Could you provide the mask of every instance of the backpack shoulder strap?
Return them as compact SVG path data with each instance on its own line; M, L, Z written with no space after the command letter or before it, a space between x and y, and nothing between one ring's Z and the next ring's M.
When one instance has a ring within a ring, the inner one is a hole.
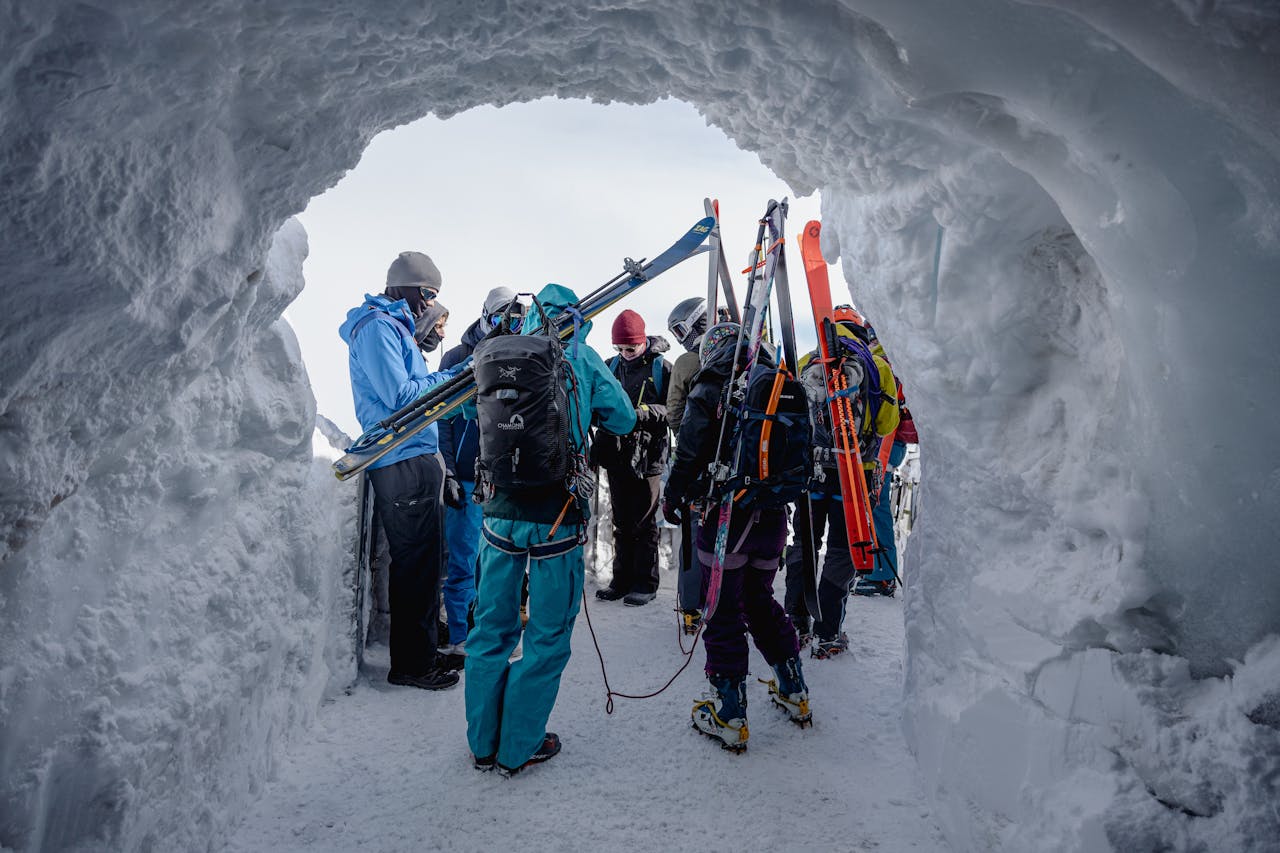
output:
M664 386L663 378L664 370L664 361L660 354L653 362L653 381L659 401L665 401L666 397L666 390Z
M394 318L387 312L381 309L370 306L369 310L364 316L360 318L352 328L351 335L351 340L354 341L360 330L367 326L370 321L379 314L383 314L394 321ZM399 326L398 321L395 325Z
M620 360L620 356L616 355L607 360L607 365L616 379L619 373Z

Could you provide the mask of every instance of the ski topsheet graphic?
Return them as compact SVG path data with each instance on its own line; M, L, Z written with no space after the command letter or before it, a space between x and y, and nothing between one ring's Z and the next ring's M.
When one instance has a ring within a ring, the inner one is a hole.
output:
M856 570L864 573L873 569L876 544L872 525L868 491L859 448L854 405L849 396L859 390L848 387L847 376L840 366L843 357L837 334L826 262L820 250L821 223L815 220L807 223L801 235L800 245L817 333L820 360L823 365L827 386L827 395L843 506L851 556Z
M420 397L364 433L332 466L338 479L345 480L361 472L437 420L450 414L474 395L476 388L473 371L468 367L454 377L433 387ZM622 272L579 301L575 311L566 312L556 318L556 333L563 340L571 337L575 328L575 315L581 321L588 320L615 304L647 282L695 254L711 232L715 222L714 217L706 217L696 222L680 239L648 263L626 259Z

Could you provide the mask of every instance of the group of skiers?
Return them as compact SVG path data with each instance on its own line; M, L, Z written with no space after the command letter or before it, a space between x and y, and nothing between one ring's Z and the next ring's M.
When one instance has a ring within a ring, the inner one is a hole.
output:
M726 407L726 388L743 357L743 328L696 296L678 303L667 327L684 352L670 365L666 338L648 334L640 314L624 309L610 329L615 356L606 361L584 342L592 327L577 311L577 295L552 283L530 298L500 286L488 292L481 314L431 372L423 355L440 345L448 313L438 301L442 275L426 254L405 251L390 265L384 290L350 311L339 333L350 349L349 366L357 416L366 430L468 367L475 373L476 395L459 413L431 424L367 468L390 553L390 683L429 689L453 687L464 670L468 741L477 769L513 774L560 752L559 738L545 730L565 666L584 584L583 547L596 470L608 475L614 538L613 578L594 597L638 607L653 601L659 586L658 515L682 530L677 603L685 632L703 636L710 692L692 706L692 725L733 751L746 748L747 633L774 671L769 697L801 726L812 720L800 649L811 642L811 657L827 658L848 648L842 624L849 592L894 594L897 573L880 443L894 441L888 465L900 462L899 447L914 437L900 387L870 325L851 307L836 309L839 333L872 349L878 374L876 399L859 420L867 481L874 494L879 548L875 573L857 575L850 559L833 460L831 427L822 425L827 391L812 375L823 370L811 353L796 366L807 393L804 444L815 447L813 484L805 473L816 543L827 542L813 619L806 606L801 547L788 543L792 515L783 504L728 494L715 474L734 415ZM777 356L767 343L754 356L756 364L777 370ZM785 607L774 599L774 575L786 566ZM448 637L437 635L442 588Z

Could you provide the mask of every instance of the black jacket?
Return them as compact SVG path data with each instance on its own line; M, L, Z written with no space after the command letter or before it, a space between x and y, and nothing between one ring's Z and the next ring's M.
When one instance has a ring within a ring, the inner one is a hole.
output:
M609 361L610 367L635 407L646 406L650 413L629 435L617 437L605 435L599 436L593 447L594 461L614 475L629 472L638 477L659 476L665 467L670 447L665 400L671 381L671 367L661 355L670 348L665 338L650 335L645 353L639 357L629 361L619 356ZM660 365L661 389L654 386L654 362Z
M715 460L723 429L724 446L722 455L728 456L734 428L733 419L721 410L725 387L732 369L734 347L726 346L714 355L711 361L702 367L694 377L686 402L674 459L665 490L666 499L673 503L686 505L707 496L709 485L709 467ZM763 346L757 354L757 364L773 366L773 361Z
M475 477L474 468L479 449L477 422L464 419L461 414L437 421L438 437L438 448L444 460L448 474L460 480L473 481ZM477 343L487 335L488 328L478 319L464 332L459 344L446 351L441 360L440 369L444 370L461 362L471 355Z

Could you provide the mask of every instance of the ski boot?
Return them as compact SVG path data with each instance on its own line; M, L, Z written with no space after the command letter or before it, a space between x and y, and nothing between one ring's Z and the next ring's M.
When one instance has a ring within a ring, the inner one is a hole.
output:
M746 717L747 700L744 676L733 677L708 675L713 690L702 699L694 702L692 713L692 724L695 729L720 741L723 749L739 753L745 751L749 734Z
M683 634L691 636L697 634L699 628L701 623L701 613L698 609L680 611L681 627Z
M811 725L812 719L806 686L798 657L792 657L772 667L777 677L769 680L758 679L767 685L771 700L787 712L791 720L802 727Z

